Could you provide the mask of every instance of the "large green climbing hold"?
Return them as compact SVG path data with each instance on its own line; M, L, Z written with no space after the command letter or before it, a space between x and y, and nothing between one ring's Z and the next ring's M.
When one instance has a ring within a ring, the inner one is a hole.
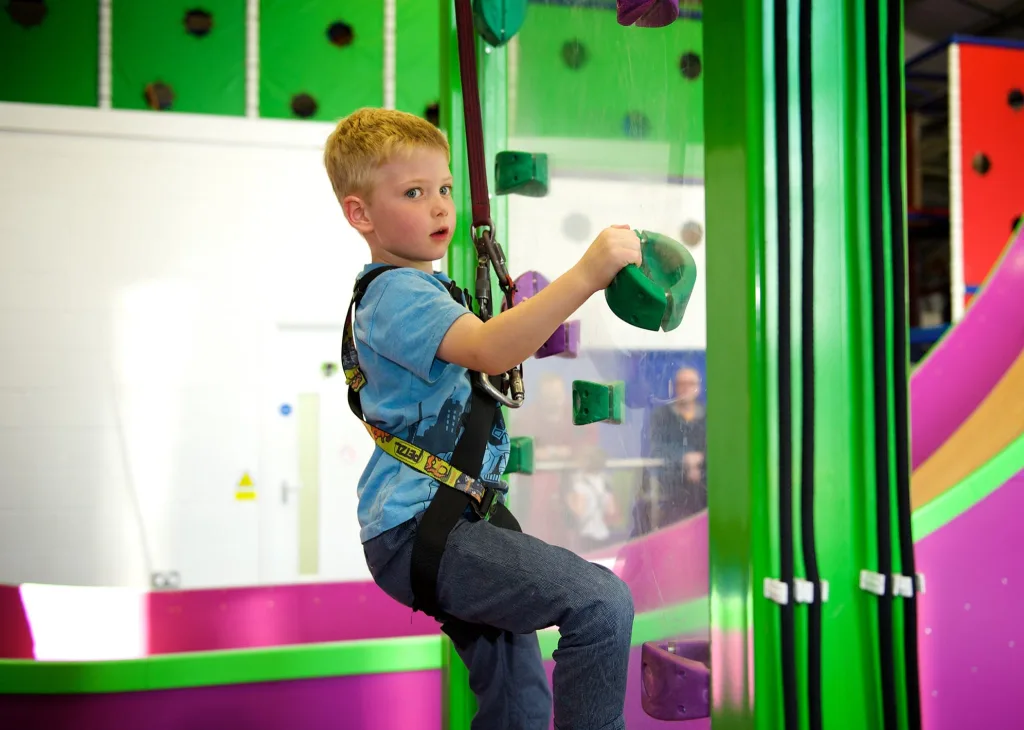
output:
M515 437L510 439L510 449L508 462L505 471L506 474L516 473L533 474L534 468L534 445L532 437Z
M548 163L546 154L509 151L502 151L496 156L495 167L496 195L515 194L532 197L544 197L548 191Z
M573 425L585 425L598 422L621 424L623 420L625 407L625 381L617 381L607 384L578 380L574 380L572 384L573 406Z
M491 45L497 47L505 44L520 30L525 20L525 15L527 11L527 0L474 0L473 4L475 27L478 33Z
M642 329L672 331L681 323L696 280L696 264L691 254L683 245L664 235L645 231L636 231L641 240L642 262L640 266L630 265L621 270L605 291L606 302L614 314L624 321Z

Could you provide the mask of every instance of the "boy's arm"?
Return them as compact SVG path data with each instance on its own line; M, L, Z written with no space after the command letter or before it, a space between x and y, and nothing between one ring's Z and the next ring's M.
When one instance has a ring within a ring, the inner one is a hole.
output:
M498 375L516 366L534 354L564 321L568 319L592 294L605 288L621 269L630 263L641 264L640 243L638 237L625 226L614 226L601 232L578 263L534 296L484 322L473 316L462 316L449 328L438 349L437 358L489 375Z

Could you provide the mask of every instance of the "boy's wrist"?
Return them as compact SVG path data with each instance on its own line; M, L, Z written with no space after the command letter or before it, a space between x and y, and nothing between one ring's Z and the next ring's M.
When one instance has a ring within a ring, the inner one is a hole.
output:
M574 265L567 273L577 285L584 289L587 297L591 296L603 287L595 283L594 279L588 272L582 260Z

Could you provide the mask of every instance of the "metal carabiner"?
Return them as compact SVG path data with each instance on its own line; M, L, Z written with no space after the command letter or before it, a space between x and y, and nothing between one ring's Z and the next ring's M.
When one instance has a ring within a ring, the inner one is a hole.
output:
M525 394L521 384L518 390L512 389L511 395L507 395L493 385L489 378L480 372L474 372L475 383L480 389L499 403L510 408L520 408L524 401ZM510 373L517 373L512 379L522 383L521 373L519 375L519 368L514 368ZM509 377L507 372L505 377Z

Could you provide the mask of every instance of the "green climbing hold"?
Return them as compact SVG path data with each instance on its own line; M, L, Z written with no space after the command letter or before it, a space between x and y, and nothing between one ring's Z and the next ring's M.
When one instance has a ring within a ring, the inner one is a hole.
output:
M515 437L510 439L510 451L505 474L517 473L533 474L534 468L534 446L532 437Z
M588 381L574 380L572 384L573 406L573 425L585 425L598 422L621 424L624 416L625 402L625 381L616 381L609 384L596 383Z
M548 191L548 163L546 154L508 151L502 151L496 156L495 167L496 195L515 194L532 197L544 197Z
M496 47L503 45L509 41L521 28L525 20L525 15L527 11L527 0L474 0L473 6L474 14L474 24L477 31L487 42Z
M640 266L630 265L622 270L605 290L606 302L614 314L624 321L642 329L672 331L680 325L696 280L696 264L691 254L683 245L664 235L645 231L636 231L641 240L642 262Z

